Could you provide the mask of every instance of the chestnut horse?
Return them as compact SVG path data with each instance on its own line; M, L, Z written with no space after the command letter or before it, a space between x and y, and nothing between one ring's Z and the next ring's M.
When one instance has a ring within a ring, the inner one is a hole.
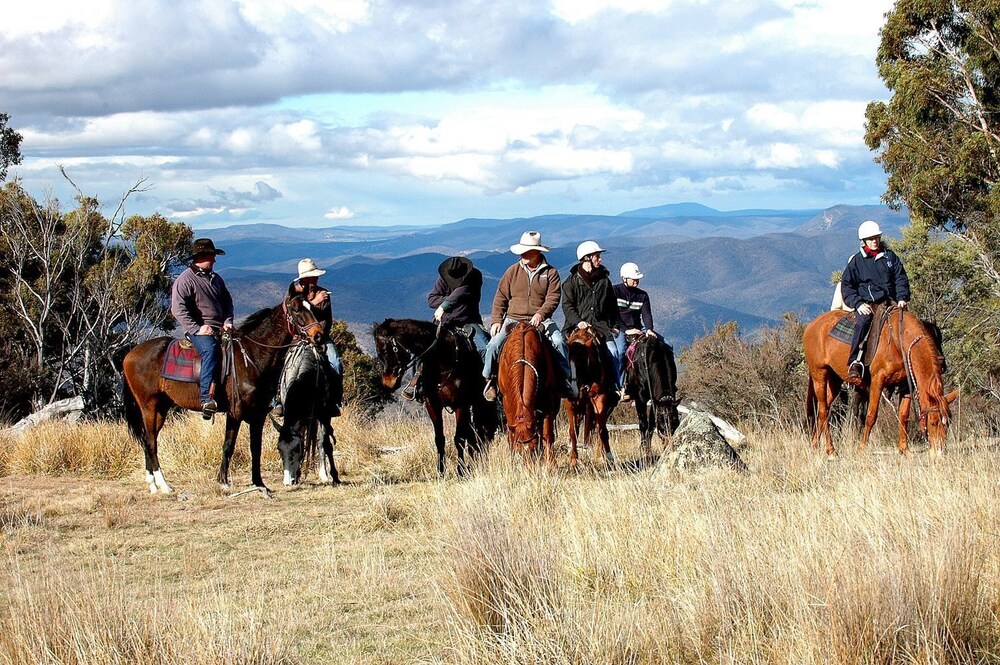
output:
M658 337L643 334L630 347L622 361L626 364L625 380L629 394L633 397L640 433L642 450L646 454L651 453L651 442L654 429L664 443L679 426L680 419L677 407L680 402L676 389L677 371L672 348Z
M467 444L474 456L478 455L495 434L498 425L496 407L483 398L482 359L469 341L449 325L438 330L434 323L412 319L388 319L373 326L377 357L382 369L382 383L390 390L397 390L404 374L419 361L422 365L421 378L425 408L433 424L439 477L445 474L445 441L443 425L443 408L454 410L456 424L454 440L458 456L458 473L463 476L467 470L464 451Z
M229 350L230 370L222 390L215 390L215 399L226 414L226 432L222 450L222 459L217 478L221 485L228 487L229 466L240 425L245 420L249 425L253 485L267 493L261 474L260 461L263 426L277 388L279 376L288 346L295 337L307 339L313 344L321 346L323 329L300 296L287 299L282 305L254 313L234 332ZM170 337L159 337L139 344L128 352L123 361L123 400L130 433L142 444L145 455L146 481L151 493L173 491L163 477L158 458L158 435L172 406L198 411L200 407L199 384L165 379L161 374Z
M583 329L576 328L567 339L570 360L576 368L578 390L575 396L566 400L570 442L570 468L576 468L578 461L578 433L581 417L584 425L584 439L589 443L595 431L599 434L600 446L599 451L609 466L614 466L615 458L610 448L607 422L619 399L614 391L612 374L614 370L606 363L602 353L604 345L590 327Z
M895 385L905 385L910 389L900 401L898 450L907 455L907 426L913 393L917 395L917 411L920 428L928 440L932 456L943 454L950 414L949 405L957 395L957 390L945 396L942 382L943 360L932 330L910 312L894 308L889 311L878 340L878 350L870 365L870 382L867 388L870 397L860 447L864 450L877 417L882 389ZM828 311L811 321L803 333L803 345L809 373L807 396L807 416L813 431L813 446L818 448L821 435L826 439L826 454L831 456L835 453L829 429L829 408L847 375L850 346L833 338L828 334L842 317L854 315L843 311ZM812 415L813 403L816 407L814 423Z
M547 346L538 329L527 322L519 322L512 327L503 345L498 360L498 387L507 423L508 437L512 450L519 452L523 458L536 457L543 448L546 463L553 468L555 464L554 444L555 434L555 419L559 409L558 371L553 356L554 350Z

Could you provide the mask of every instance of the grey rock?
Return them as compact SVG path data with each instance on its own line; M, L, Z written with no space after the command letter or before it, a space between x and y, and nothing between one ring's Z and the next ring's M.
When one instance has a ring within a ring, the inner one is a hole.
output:
M661 456L653 475L666 468L688 472L713 467L731 468L744 473L749 469L736 451L728 442L707 412L691 409L681 421L679 426L671 438L670 446Z

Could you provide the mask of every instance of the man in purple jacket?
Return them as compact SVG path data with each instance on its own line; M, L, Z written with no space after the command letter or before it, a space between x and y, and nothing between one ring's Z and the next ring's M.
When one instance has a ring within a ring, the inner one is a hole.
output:
M219 344L217 334L221 331L230 331L233 327L234 310L232 298L221 276L213 271L217 255L225 255L224 251L215 247L211 239L201 238L194 241L189 259L190 267L182 272L174 282L171 292L171 312L201 357L201 371L199 384L202 415L208 420L218 409L218 403L214 400L211 388L216 369Z

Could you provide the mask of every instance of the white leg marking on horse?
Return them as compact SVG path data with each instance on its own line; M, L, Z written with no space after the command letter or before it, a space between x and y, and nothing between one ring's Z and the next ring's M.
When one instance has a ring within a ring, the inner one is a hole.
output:
M290 473L287 469L284 471L284 475L283 484L286 486L290 486L294 483L292 483L292 478Z
M153 474L147 470L146 475L146 481L149 487L150 493L154 495L157 491L157 488L155 482Z
M172 493L172 489L165 480L161 470L155 470L153 474L155 485L162 493L167 494Z
M318 474L319 478L322 483L328 483L332 481L332 477L328 474L327 467L327 462L324 455L319 458L318 464Z

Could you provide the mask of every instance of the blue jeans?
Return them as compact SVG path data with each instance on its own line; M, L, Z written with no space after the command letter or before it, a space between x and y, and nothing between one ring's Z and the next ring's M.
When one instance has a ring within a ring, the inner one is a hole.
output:
M618 373L618 389L624 385L625 365L624 361L627 345L625 329L622 329L614 339L617 355L615 359L616 364L616 369ZM665 343L665 339L659 333L654 331L654 334L660 341Z
M327 340L325 347L325 353L331 368L338 375L343 376L343 371L342 362L337 349L331 340Z
M471 326L472 332L471 342L479 354L484 364L490 339L488 335L481 325L475 324L469 324L469 326L463 326L462 329L464 330Z
M561 331L554 321L547 319L541 323L543 332L557 352L557 360L566 378L570 377L571 373L569 364L568 349ZM490 378L493 374L494 367L500 351L501 346L507 335L508 326L518 322L508 317L504 319L499 332L489 342L485 352L483 374L484 378Z
M188 339L191 341L201 358L201 369L199 386L201 404L211 401L210 388L217 366L217 353L219 346L218 339L213 335L188 335Z

